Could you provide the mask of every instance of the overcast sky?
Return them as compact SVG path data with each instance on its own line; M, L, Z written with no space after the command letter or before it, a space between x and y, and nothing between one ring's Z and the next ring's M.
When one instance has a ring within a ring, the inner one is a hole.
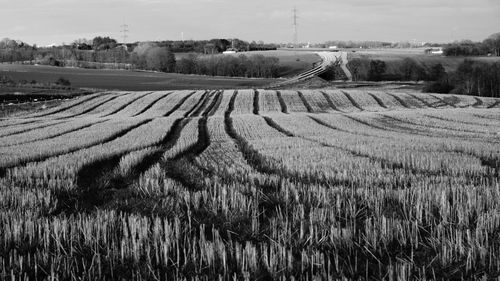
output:
M482 40L491 34L500 31L500 0L0 0L0 38L7 37L41 45L69 43L78 38L92 38L98 35L120 38L120 26L125 22L130 29L128 42L151 40L180 40L182 31L185 39L237 38L249 41L282 42L293 42L292 9L297 7L299 18L299 41L316 43L331 40L372 40L395 41L444 42L463 39Z

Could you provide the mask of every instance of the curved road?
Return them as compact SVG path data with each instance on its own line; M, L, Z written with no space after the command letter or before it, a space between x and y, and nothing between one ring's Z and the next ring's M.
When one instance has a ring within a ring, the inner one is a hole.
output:
M327 70L329 66L337 64L339 65L346 75L348 79L348 81L352 81L352 76L350 72L347 67L348 60L347 56L347 52L338 52L325 51L321 52L315 52L320 56L322 60L321 64L309 70L287 80L278 83L270 86L275 87L294 83L308 79L319 75L323 73Z
M347 67L348 59L347 52L341 52L341 68L344 72L347 77L349 82L353 81L352 80L352 75L348 68Z

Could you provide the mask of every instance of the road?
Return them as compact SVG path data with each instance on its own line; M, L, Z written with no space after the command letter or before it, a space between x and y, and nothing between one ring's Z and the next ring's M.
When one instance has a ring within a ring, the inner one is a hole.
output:
M327 71L328 67L335 64L339 65L344 72L348 79L348 81L352 81L352 75L347 67L348 59L347 52L339 52L324 51L320 52L315 53L320 56L322 60L321 64L309 70L289 79L285 81L280 82L271 86L272 87L280 86L284 85L291 84L308 79L321 74Z
M352 75L350 71L347 67L348 59L347 52L341 52L341 65L340 63L341 68L344 72L347 77L349 82L353 81L352 80Z

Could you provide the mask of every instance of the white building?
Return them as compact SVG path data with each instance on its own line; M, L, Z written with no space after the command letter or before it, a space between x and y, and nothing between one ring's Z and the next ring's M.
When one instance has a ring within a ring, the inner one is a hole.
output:
M236 54L237 52L237 50L233 48L228 48L227 50L222 53L225 54Z
M441 55L443 54L443 50L440 46L440 48L434 49L431 50L432 55L433 54L437 54Z

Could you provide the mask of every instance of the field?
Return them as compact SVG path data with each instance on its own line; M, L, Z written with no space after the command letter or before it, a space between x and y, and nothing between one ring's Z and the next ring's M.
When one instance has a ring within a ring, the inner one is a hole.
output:
M387 62L387 72L395 74L401 71L397 68L403 59L408 58L413 59L423 66L430 68L437 63L441 63L447 72L455 71L462 62L466 59L488 62L496 62L500 61L500 57L448 57L440 55L430 54L425 54L425 48L417 48L413 49L348 49L349 59L357 58L371 60L381 60Z
M316 54L312 51L308 50L307 52L298 50L288 49L282 49L280 50L260 51L240 52L230 55L235 56L245 55L246 56L259 55L277 57L279 60L280 65L279 76L282 77L290 77L304 72L313 68L313 64L321 62L321 58ZM190 55L190 53L176 53L176 59L179 60ZM211 55L196 54L202 56L209 56Z
M244 78L214 77L194 75L186 75L171 73L144 72L120 70L102 70L90 69L64 68L48 66L41 66L14 64L0 64L0 76L11 76L15 81L26 80L30 81L35 80L41 83L45 83L54 82L61 77L68 79L71 83L71 87L113 90L140 91L179 90L186 89L205 89L210 88L230 89L239 88L262 87L278 80L275 79L252 79Z
M0 280L273 280L377 280L492 279L500 276L500 100L474 97L390 91L330 90L223 90L141 91L113 91L83 96L43 111L0 119Z
M318 55L313 52L304 52L289 50L273 50L271 51L261 51L243 52L235 54L236 56L242 54L247 56L256 55L273 56L279 58L281 67L280 74L281 77L290 77L301 73L309 70L313 68L313 64L317 63L321 63L321 59Z

